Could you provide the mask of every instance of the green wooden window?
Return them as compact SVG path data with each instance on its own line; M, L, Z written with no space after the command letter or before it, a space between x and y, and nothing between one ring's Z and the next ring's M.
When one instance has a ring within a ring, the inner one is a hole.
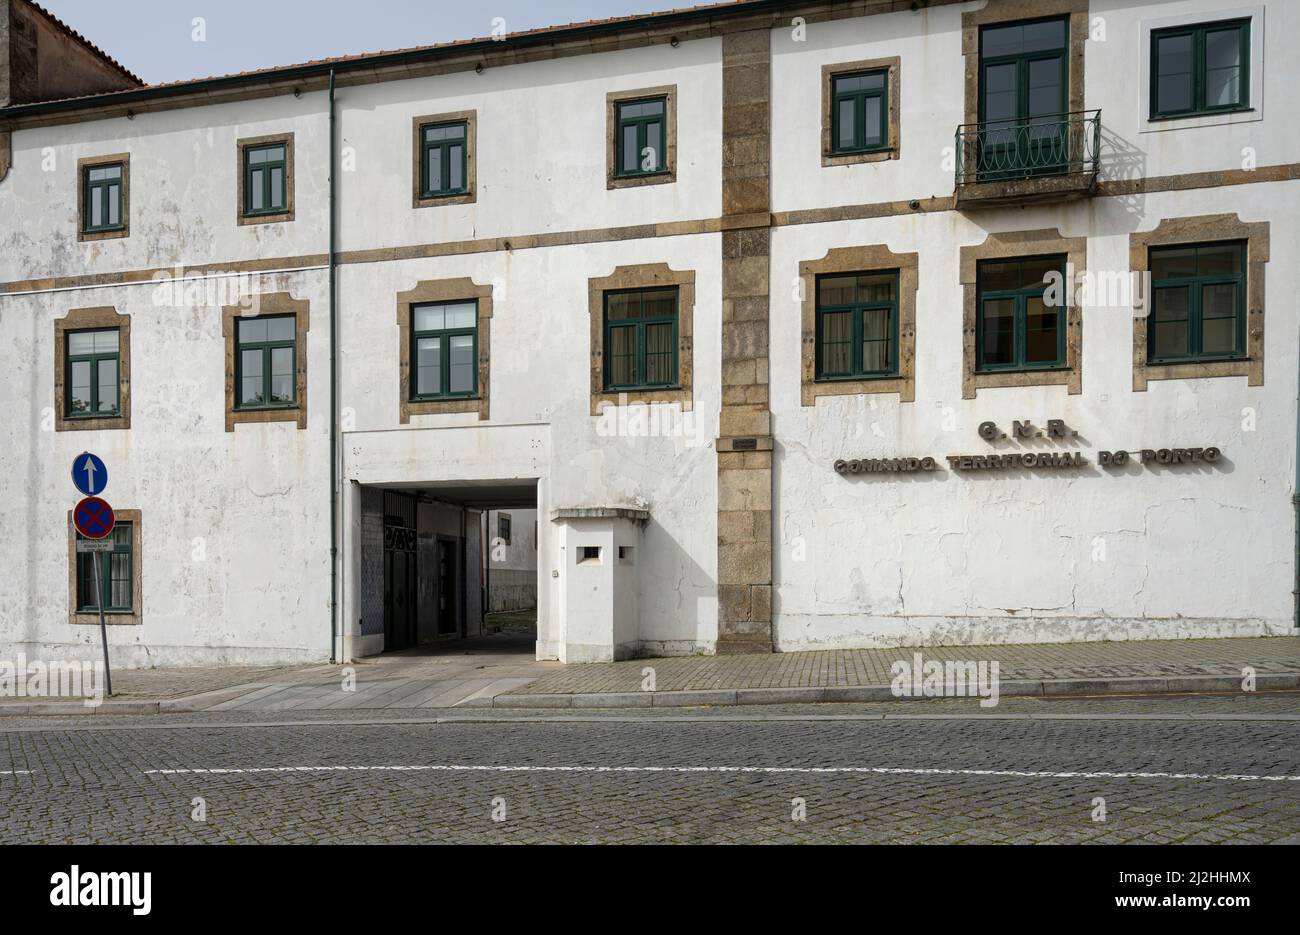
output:
M610 291L604 294L604 337L605 389L610 391L672 387L678 384L678 323L679 293L676 287L651 289Z
M888 123L888 68L857 73L832 76L832 113L832 153L845 154L886 150L889 144Z
M896 375L898 371L898 271L823 275L817 277L816 336L817 380L853 379Z
M1066 307L1047 293L1051 285L1047 277L1054 272L1059 275L1058 287L1064 285L1066 261L1064 255L983 261L977 267L976 369L981 372L1062 368L1066 365Z
M666 171L666 126L667 98L662 97L650 99L617 103L616 152L617 176L650 175Z
M107 538L113 542L113 552L100 554L100 579L98 586L105 612L128 613L133 612L133 540L131 523L118 521ZM77 552L76 557L76 594L77 612L96 612L99 608L96 599L95 563L93 554ZM77 540L83 539L80 533L75 533Z
M124 166L120 163L85 167L83 218L83 229L87 232L96 232L120 230L124 228L123 200Z
M1150 111L1153 120L1249 109L1250 20L1243 19L1152 31L1150 57Z
M1148 360L1153 363L1178 362L1241 357L1245 355L1246 322L1245 305L1245 244L1240 241L1151 248L1149 254L1151 281L1151 308L1148 317Z
M65 416L69 418L92 418L118 415L120 409L119 395L120 339L119 329L65 332Z
M477 395L478 358L477 341L477 301L415 305L412 309L411 354L413 377L411 384L411 399L416 400L451 398L469 398Z
M236 380L237 393L236 409L286 408L296 405L296 317L289 315L237 319Z
M284 213L287 209L287 146L281 143L250 146L244 149L244 191L245 195L244 212L249 216Z
M1065 143L1068 75L1066 18L1044 20L983 27L980 33L978 120L981 124L979 162L981 181L1061 172L1066 161Z
M468 192L467 139L467 123L463 121L425 125L421 127L421 195L426 198L462 194Z

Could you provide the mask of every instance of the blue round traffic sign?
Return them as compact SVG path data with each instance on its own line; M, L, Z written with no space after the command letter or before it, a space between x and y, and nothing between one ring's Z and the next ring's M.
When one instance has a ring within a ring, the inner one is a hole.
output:
M83 536L88 539L96 540L105 538L112 532L115 524L115 516L110 504L97 497L87 497L79 502L74 509L73 514L75 528Z
M97 456L88 452L83 452L74 459L72 469L72 478L77 489L87 497L95 497L105 489L108 478L108 473L104 462Z

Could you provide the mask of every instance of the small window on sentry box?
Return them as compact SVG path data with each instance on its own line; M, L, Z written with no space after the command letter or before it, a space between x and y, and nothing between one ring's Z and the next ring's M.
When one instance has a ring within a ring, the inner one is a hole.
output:
M598 546L582 546L578 548L577 557L577 564L601 564L601 548Z

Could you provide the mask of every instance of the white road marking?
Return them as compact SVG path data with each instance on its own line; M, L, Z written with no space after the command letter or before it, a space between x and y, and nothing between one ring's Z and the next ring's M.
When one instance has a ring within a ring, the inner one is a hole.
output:
M29 770L0 770L0 776L7 775L28 775L32 772Z
M1002 777L1066 779L1156 779L1234 781L1300 781L1300 775L1221 774L1152 772L1070 771L1038 771L938 768L730 766L692 766L474 765L437 764L433 765L357 765L182 768L144 770L146 775L180 775L197 774L220 775L274 773L377 772L429 771L448 772L545 772L572 773L746 773L769 774L859 774Z

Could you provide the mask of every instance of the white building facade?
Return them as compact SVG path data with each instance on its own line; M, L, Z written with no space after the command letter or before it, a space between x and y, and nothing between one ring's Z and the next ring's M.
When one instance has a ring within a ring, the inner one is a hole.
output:
M10 508L0 521L0 652L66 656L98 650L92 592L73 550L71 462L88 449L109 465L108 499L122 523L107 589L110 651L121 666L339 660L479 633L486 512L536 510L537 657L581 662L638 655L1295 633L1300 127L1286 115L1300 11L1292 2L1037 0L776 3L757 1L150 88L123 73L98 84L30 91L0 107L0 359L7 374L0 467ZM33 3L12 0L11 20L48 19Z

